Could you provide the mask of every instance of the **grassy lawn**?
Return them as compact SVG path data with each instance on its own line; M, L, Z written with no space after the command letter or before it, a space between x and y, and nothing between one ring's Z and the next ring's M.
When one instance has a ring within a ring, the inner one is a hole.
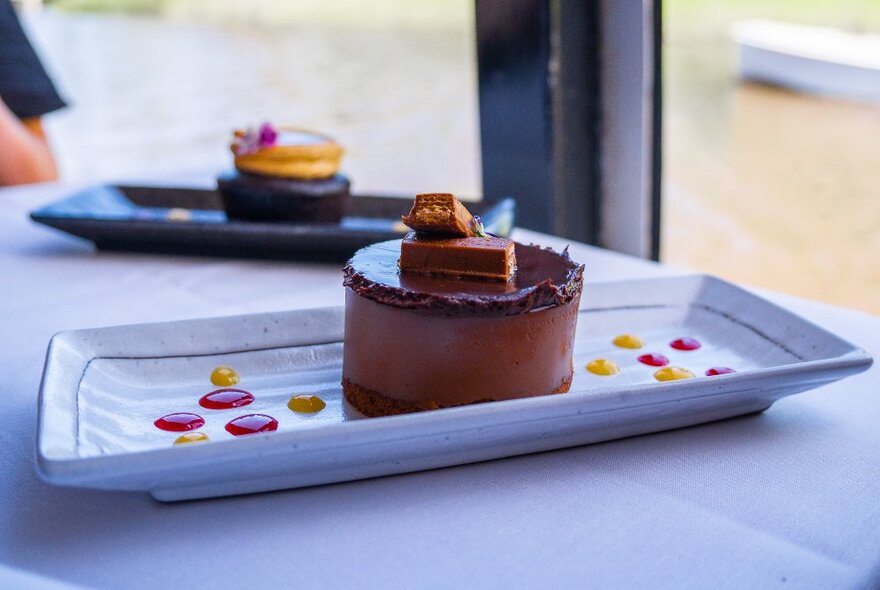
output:
M358 30L385 28L444 30L472 27L472 0L165 0L46 0L46 4L56 9L71 12L150 14L182 18L193 21L233 25L246 24L272 28L291 26L336 26Z
M880 31L880 3L876 0L724 0L664 0L663 5L663 16L668 31L673 35L682 34L697 36L716 35L733 21L754 18L780 20L797 23L830 26L856 31Z
M45 5L61 10L73 12L106 12L140 14L161 14L170 2L166 0L46 0Z

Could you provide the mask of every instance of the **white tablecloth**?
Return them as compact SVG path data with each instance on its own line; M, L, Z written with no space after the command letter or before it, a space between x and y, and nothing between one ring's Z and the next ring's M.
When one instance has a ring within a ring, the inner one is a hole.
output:
M49 185L0 192L0 365L2 372L0 515L0 588L29 585L40 576L96 588L403 587L879 588L880 584L880 379L877 368L839 383L783 400L761 415L615 442L415 474L294 491L167 505L154 502L148 495L56 488L40 482L34 468L36 396L47 342L55 331L95 326L319 306L342 302L341 274L336 266L97 253L87 244L27 221L26 211L66 193L65 186ZM772 296L803 315L873 352L880 351L880 318L785 297ZM663 267L584 246L574 246L573 256L585 262L590 281L670 273ZM558 245L553 239L522 231L518 238Z

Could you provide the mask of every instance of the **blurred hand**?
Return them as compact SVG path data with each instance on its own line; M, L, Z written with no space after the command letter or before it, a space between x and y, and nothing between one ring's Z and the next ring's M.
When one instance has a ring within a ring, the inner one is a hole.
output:
M55 161L43 130L40 118L34 118L20 121L0 98L0 186L4 186L56 180L58 176Z

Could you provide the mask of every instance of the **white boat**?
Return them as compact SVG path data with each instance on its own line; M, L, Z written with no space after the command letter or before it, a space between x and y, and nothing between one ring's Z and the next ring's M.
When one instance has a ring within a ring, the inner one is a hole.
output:
M770 83L803 92L836 97L880 102L880 34L866 33L851 33L831 28L800 25L771 21L754 20L741 22L732 27L731 36L738 46L741 79Z

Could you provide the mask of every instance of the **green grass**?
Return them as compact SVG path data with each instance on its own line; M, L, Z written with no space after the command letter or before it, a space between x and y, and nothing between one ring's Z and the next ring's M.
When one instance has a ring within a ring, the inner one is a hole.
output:
M880 1L876 0L678 0L663 0L663 15L666 28L672 34L682 34L689 37L717 34L720 29L726 29L733 21L757 18L834 27L855 31L880 31Z
M676 31L682 30L695 33L703 32L710 33L725 28L733 21L751 18L767 18L808 24L825 25L860 31L880 31L880 0L663 0L663 15L667 28ZM46 0L47 5L67 11L161 14L171 9L184 9L191 8L197 11L205 10L206 3L195 0ZM234 5L248 0L214 0L206 5L213 11L224 13L224 5ZM257 5L256 10L281 14L285 12L284 2ZM443 0L420 0L422 5L442 4ZM333 0L328 0L331 9Z
M342 25L360 29L391 25L404 29L436 28L459 29L470 25L474 0L85 0L45 0L48 5L61 11L127 14L153 14L196 21L237 24L244 23L277 26L310 24L318 26L327 25Z
M161 14L168 5L168 0L46 0L47 5L60 10L71 12L129 13L136 14Z

